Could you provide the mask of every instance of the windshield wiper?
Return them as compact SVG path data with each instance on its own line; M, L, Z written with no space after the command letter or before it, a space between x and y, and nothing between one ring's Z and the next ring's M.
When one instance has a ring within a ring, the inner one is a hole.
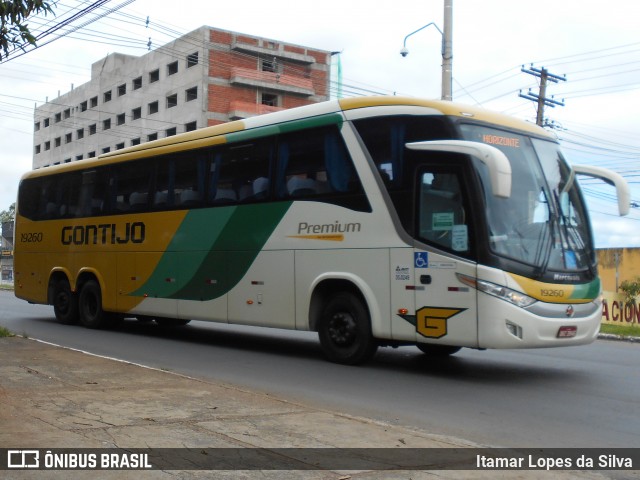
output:
M577 228L571 225L571 221L568 215L564 212L557 193L554 191L554 198L560 214L557 219L557 222L562 225L562 228L559 227L559 232L563 256L566 269L566 256L569 251L575 255L585 255L587 248L583 238L579 233ZM593 276L597 275L591 262L587 259L581 263L586 264L589 271ZM578 264L576 263L574 268L578 269ZM563 191L564 194L568 189L564 188Z

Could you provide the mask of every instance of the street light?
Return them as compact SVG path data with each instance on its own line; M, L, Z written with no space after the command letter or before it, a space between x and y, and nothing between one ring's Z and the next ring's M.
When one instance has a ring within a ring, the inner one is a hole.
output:
M442 99L448 101L452 101L452 60L453 56L452 51L452 6L453 0L444 0L444 32L433 22L429 23L409 34L404 39L403 47L399 53L404 57L408 56L409 51L406 45L407 39L411 36L423 30L432 25L438 30L442 37L442 47L441 52L443 60L442 65Z
M442 55L444 55L444 35L440 28L434 23L436 22L432 22L420 28L409 34L404 38L403 47L399 53L404 57L408 56L409 51L406 45L407 39L411 36L432 25L438 30L442 37Z

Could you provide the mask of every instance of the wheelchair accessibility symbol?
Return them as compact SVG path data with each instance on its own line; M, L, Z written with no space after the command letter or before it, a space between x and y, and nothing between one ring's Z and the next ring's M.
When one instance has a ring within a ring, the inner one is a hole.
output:
M414 264L415 268L428 268L429 264L428 263L428 253L426 252L414 252Z

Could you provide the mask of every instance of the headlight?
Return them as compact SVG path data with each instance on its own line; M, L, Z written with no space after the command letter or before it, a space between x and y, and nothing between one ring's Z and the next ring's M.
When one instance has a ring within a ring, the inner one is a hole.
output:
M478 290L498 298L500 298L522 308L530 306L537 301L537 300L529 296L506 287L458 273L456 276L461 282Z

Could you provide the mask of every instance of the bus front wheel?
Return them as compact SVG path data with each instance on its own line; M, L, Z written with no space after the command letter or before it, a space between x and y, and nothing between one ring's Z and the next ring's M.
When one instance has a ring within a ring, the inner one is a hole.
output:
M84 327L96 329L107 326L107 314L103 311L102 306L101 290L99 284L93 280L89 280L81 288L79 299L80 322Z
M369 315L366 307L358 297L348 292L342 292L332 296L326 304L319 322L318 329L319 338L324 354L330 361L341 364L354 365L362 363L370 359L376 352L378 345L372 334Z
M78 298L71 290L69 283L66 279L61 279L54 284L53 301L54 312L57 320L60 324L71 325L77 323L78 319Z

